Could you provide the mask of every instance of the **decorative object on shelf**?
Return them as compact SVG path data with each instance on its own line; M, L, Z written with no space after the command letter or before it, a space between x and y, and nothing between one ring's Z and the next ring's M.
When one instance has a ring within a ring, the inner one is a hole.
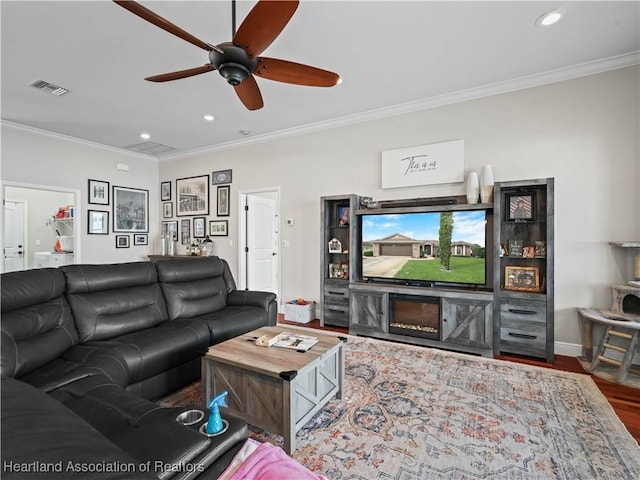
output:
M116 248L129 248L130 246L130 236L128 235L116 235L115 239L116 241Z
M494 178L492 169L492 165L484 165L481 167L480 178L480 197L482 203L490 203L492 200L493 191L494 187Z
M217 216L230 216L230 209L229 205L230 201L230 186L218 186L217 189Z
M193 219L193 238L204 238L206 233L206 217L197 217Z
M509 251L507 245L503 243L504 244L501 244L500 254L501 258L503 256L507 256L509 255Z
M479 195L479 183L478 176L476 172L469 172L467 176L465 188L466 192L467 204L477 204Z
M363 197L360 199L360 203L361 207L366 208L378 208L380 202L374 201L372 197Z
M217 171L212 172L212 183L215 185L224 184L228 184L232 183L232 169Z
M328 245L328 249L329 253L343 253L342 248L342 244L337 238L333 238L329 241Z
M177 216L198 215L209 215L209 174L200 176L184 178L176 180L177 210Z
M504 273L505 283L504 288L508 290L514 290L535 292L539 292L541 287L538 267L524 267L507 265L505 268L505 275Z
M170 201L171 199L171 182L169 181L164 181L166 182L161 182L161 201Z
M534 221L535 203L535 193L533 192L506 194L505 197L506 202L505 209L505 220L518 222L521 221Z
M214 242L210 239L211 238L207 235L202 243L202 249L203 255L209 257L214 255Z
M209 221L209 236L228 236L228 220L219 220L215 221Z
M173 203L171 202L166 202L164 203L163 204L163 218L169 218L173 217Z
M535 256L535 247L533 246L525 246L523 249L523 257L528 258L534 258Z
M337 225L340 227L348 227L349 225L349 207L347 206L338 206L337 209Z
M522 240L510 240L509 242L508 251L508 255L511 256L518 257L523 256L523 252L524 248Z
M544 241L536 241L535 244L535 257L544 258L546 257L546 242Z
M436 184L464 182L464 139L449 141L382 152L381 181L383 189L388 188L429 185Z
M88 210L88 234L103 234L105 235L109 233L109 211L100 211Z
M136 233L147 233L149 230L149 217L148 213L149 205L149 194L148 190L117 186L113 186L113 232Z
M329 278L336 279L348 279L348 264L344 263L330 263L329 266L329 273L328 271Z
M90 204L109 205L109 190L110 186L109 182L97 180L89 179L88 182L88 203Z
M146 234L134 234L134 238L133 242L134 246L141 246L148 245L148 235Z

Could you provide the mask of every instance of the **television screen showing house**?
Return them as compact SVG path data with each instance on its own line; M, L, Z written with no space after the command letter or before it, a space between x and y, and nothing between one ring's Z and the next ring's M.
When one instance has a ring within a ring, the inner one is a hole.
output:
M362 215L362 261L363 277L415 281L472 284L484 284L486 277L486 212L482 210L472 211Z

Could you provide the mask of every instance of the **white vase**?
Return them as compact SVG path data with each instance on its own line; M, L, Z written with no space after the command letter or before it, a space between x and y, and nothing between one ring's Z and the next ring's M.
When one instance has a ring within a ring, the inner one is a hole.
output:
M478 203L479 189L479 183L478 176L476 172L471 172L467 174L466 185L466 195L468 204L474 204Z
M488 203L492 202L492 197L494 185L494 179L491 165L484 165L481 167L480 180L480 197L482 203Z

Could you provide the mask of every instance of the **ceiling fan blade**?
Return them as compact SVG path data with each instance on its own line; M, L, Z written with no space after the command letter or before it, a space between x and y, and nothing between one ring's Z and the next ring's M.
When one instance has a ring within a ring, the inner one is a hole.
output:
M208 51L214 49L214 47L192 35L160 16L145 7L134 1L128 1L112 0L117 4L134 14L168 32L198 47Z
M253 75L249 75L247 78L234 88L239 98L248 110L257 110L263 107L263 101L261 93Z
M157 75L145 78L145 80L155 82L162 82L185 78L197 75L211 71L216 69L212 64L206 64L206 65L178 71L162 74Z
M233 43L242 46L247 52L251 59L259 56L277 37L289 21L295 12L299 3L297 0L293 1L284 1L260 0L253 8L244 20L235 34L233 38Z
M327 87L335 86L340 81L340 77L335 73L325 70L289 61L265 57L260 57L258 66L254 73L259 76L267 79L286 83L306 86Z

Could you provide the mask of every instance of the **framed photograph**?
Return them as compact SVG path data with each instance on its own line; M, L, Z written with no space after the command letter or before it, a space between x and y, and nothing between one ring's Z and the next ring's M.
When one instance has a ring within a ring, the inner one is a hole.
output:
M130 246L130 236L128 235L116 235L115 240L116 238L116 248L129 248Z
M136 233L148 233L149 229L148 202L149 195L147 190L117 186L113 186L113 232Z
M206 234L206 217L197 217L193 219L193 234L194 238L204 238Z
M201 176L185 178L176 180L177 210L177 216L198 215L209 215L209 175L203 175Z
M228 236L228 220L219 220L215 221L209 221L209 236Z
M109 194L110 186L109 182L97 180L89 179L88 182L88 203L91 204L105 205L109 205Z
M181 243L182 245L186 245L190 243L190 235L191 223L189 219L182 219L180 225Z
M146 234L134 234L134 238L133 242L134 246L144 245L148 245L148 235Z
M329 241L328 245L328 249L329 253L342 253L342 246L341 242L337 239L333 238Z
M173 203L171 202L166 202L164 203L163 204L163 218L169 218L173 217Z
M526 266L527 267L515 266L505 266L504 277L504 289L509 290L514 290L535 292L539 292L541 288L539 272L539 268Z
M164 201L170 201L171 199L171 184L170 180L165 182L161 182L161 200Z
M530 221L534 221L535 205L535 195L534 191L529 193L524 193L506 194L505 197L506 202L505 209L506 214L505 219L507 221L521 222Z
M172 240L177 241L178 239L178 221L163 221L161 224L161 234L163 237L167 235L171 235Z
M545 258L546 256L546 242L544 241L536 241L535 244L535 257Z
M217 189L217 216L229 216L230 214L229 202L230 190L230 186L218 186Z
M100 211L88 210L88 234L109 234L109 211Z
M342 227L348 227L349 225L349 207L347 206L338 206L337 209L337 226Z
M216 171L212 172L212 183L215 185L224 184L228 184L232 183L232 170L231 169L227 170Z

